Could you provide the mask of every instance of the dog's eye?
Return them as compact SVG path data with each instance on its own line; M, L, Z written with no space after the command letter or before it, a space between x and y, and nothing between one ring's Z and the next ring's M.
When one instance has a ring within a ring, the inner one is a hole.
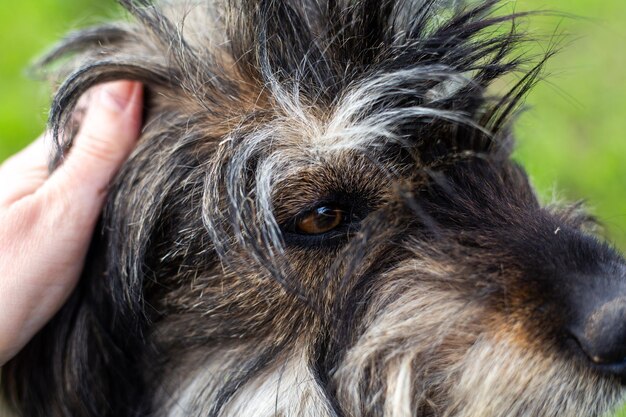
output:
M291 218L281 223L281 228L285 242L288 246L296 248L334 248L345 243L359 231L362 220L366 218L370 210L370 206L360 195L342 194L339 193L312 201L307 207L302 207L300 213L294 213Z
M341 225L344 221L344 213L340 208L329 206L323 206L316 208L304 215L296 224L296 228L299 233L309 235L319 235L331 231Z

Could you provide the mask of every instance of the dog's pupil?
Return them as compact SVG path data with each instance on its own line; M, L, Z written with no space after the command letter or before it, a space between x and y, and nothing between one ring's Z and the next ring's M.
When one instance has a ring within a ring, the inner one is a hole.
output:
M297 226L299 231L306 234L321 234L332 230L341 224L343 220L343 213L340 209L326 206L322 206L313 210L298 222Z

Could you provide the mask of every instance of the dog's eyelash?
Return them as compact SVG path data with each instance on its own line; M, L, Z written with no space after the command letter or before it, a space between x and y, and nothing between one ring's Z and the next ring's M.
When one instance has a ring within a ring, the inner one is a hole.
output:
M311 211L306 213L296 221L296 231L304 235L318 235L330 232L342 226L347 218L347 213L340 206L328 206L324 205L318 207Z
M283 235L287 244L302 247L333 247L346 242L355 232L359 230L361 222L366 215L367 211L362 208L350 206L349 207L335 202L316 204L313 209L306 209L302 211L287 223L282 226ZM326 230L322 230L318 233L313 233L302 229L302 221L313 215L321 210L326 210L335 212L342 217L338 221Z

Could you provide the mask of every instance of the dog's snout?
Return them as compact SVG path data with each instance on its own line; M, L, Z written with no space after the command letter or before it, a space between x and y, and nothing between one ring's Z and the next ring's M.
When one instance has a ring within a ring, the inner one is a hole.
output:
M596 305L585 314L581 316L579 322L572 326L570 331L580 348L594 368L602 372L626 378L626 294Z

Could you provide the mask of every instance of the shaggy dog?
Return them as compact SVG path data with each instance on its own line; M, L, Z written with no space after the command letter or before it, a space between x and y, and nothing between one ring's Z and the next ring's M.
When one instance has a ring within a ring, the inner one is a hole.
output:
M222 0L152 4L147 0L119 0L135 19L73 33L45 61L63 81L53 102L50 121L62 153L71 145L74 109L81 94L96 83L119 79L139 80L147 86L145 125L140 145L114 181L80 286L60 313L2 372L5 394L24 417L175 417L179 416L452 417L599 416L618 406L625 392L622 377L626 375L626 266L621 255L593 235L594 221L577 206L542 207L521 167L511 160L511 122L525 94L539 76L543 59L532 67L515 49L526 38L516 30L515 16L502 16L493 0L463 5L434 0ZM491 85L511 85L507 93L496 98Z

